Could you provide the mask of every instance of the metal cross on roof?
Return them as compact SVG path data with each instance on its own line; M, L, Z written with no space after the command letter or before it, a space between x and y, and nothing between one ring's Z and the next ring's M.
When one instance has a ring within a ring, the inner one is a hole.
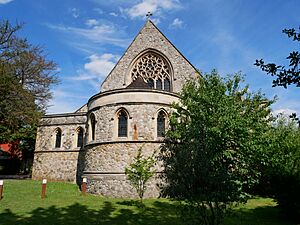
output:
M153 14L149 11L146 15L146 18L147 16L149 20L150 18Z

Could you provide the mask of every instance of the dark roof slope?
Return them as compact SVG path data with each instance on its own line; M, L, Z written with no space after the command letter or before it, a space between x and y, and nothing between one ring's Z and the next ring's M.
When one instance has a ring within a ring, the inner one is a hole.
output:
M126 87L126 89L151 89L151 87L149 87L147 83L139 76L133 81L133 82Z

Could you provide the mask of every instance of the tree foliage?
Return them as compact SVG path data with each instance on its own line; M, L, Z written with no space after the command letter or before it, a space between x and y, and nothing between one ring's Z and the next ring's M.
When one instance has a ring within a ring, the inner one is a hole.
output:
M286 59L290 60L289 61L289 65L287 69L285 66L279 65L274 64L276 63L265 63L263 59L257 60L256 61L255 65L259 67L268 74L277 78L273 80L273 87L278 86L282 86L286 89L288 85L294 84L298 87L300 87L300 73L299 69L300 57L300 53L297 51L292 51ZM288 37L293 39L293 41L300 41L300 25L298 33L294 28L290 29L285 29L281 32L286 33Z
M31 44L25 39L19 38L15 33L23 27L20 25L13 26L7 21L0 21L0 58L1 66L5 72L7 74L11 76L18 82L33 96L37 105L39 106L40 110L46 110L48 101L51 99L50 85L55 84L58 82L56 74L57 65L52 60L48 60L44 49L40 46L35 46Z
M51 97L50 86L57 83L56 70L57 66L52 60L48 60L44 49L40 46L31 45L25 38L20 38L16 33L22 28L22 24L12 25L9 21L1 20L0 23L0 143L20 143L19 148L23 151L33 151L37 123L39 118L46 110L48 102Z
M170 118L170 129L167 133L166 144L161 150L161 158L164 165L164 178L166 182L162 189L163 195L182 200L192 209L198 213L198 217L193 219L192 224L220 224L226 213L233 203L245 202L248 196L244 191L258 180L257 160L263 160L263 146L265 142L264 135L269 126L270 116L270 105L274 102L267 99L260 93L250 93L248 87L241 87L242 78L239 73L225 79L219 76L215 70L211 73L199 78L195 81L189 81L184 87L180 95L180 103L172 105L174 110Z
M289 218L294 218L300 221L300 197L299 193L300 187L300 131L298 126L298 122L295 118L289 119L283 116L279 116L275 122L273 127L267 134L268 145L265 146L265 151L268 156L268 163L263 167L262 171L264 174L263 186L268 186L267 194L275 199L282 210Z
M125 168L125 173L132 186L135 188L140 199L141 205L142 203L144 194L147 188L147 184L150 179L152 178L155 173L154 166L156 162L154 155L154 154L150 156L146 157L142 154L142 147L138 149L138 153L134 160L129 166Z

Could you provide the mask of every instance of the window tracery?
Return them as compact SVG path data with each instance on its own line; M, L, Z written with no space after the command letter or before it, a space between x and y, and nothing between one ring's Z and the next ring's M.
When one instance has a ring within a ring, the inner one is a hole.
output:
M138 59L133 66L131 70L131 74L132 80L136 80L138 76L142 77L149 87L156 89L170 91L171 83L170 84L171 76L171 69L169 65L165 59L161 56L153 52L147 52Z

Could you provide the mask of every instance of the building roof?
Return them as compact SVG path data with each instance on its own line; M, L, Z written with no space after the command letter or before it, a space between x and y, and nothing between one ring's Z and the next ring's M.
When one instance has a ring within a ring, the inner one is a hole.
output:
M151 87L149 87L147 83L139 76L138 75L137 79L134 80L131 84L126 87L128 89L151 89Z

